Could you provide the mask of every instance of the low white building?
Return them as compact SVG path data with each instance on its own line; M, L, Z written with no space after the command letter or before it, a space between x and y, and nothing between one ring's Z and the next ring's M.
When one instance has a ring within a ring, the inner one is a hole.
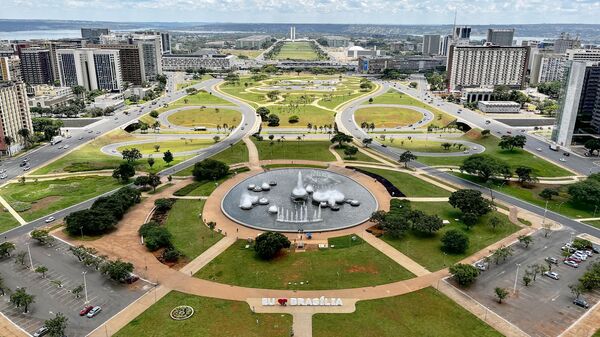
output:
M164 71L184 71L188 69L201 69L222 70L231 69L234 65L236 57L233 55L211 54L194 55L186 54L172 54L170 55L164 55L162 59Z
M521 107L519 103L508 101L478 101L478 109L485 113L519 113Z
M56 87L48 85L35 85L28 88L29 93L33 96L28 97L29 107L50 108L54 108L68 105L70 100L74 99L75 97L70 87Z
M98 96L94 99L94 102L90 104L90 108L99 108L104 109L112 107L112 108L116 109L120 108L124 106L124 93L114 93L112 94L106 94Z

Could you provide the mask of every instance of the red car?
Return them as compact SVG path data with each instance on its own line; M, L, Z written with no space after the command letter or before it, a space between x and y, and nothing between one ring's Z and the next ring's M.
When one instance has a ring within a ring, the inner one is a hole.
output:
M94 307L92 306L85 306L79 313L80 316L84 316Z

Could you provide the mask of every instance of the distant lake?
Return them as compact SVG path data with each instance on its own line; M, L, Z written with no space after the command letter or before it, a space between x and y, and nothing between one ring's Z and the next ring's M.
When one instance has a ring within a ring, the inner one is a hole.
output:
M11 31L13 32L0 31L0 40L19 40L42 39L49 39L72 38L81 38L81 34L80 30L35 30L31 31Z

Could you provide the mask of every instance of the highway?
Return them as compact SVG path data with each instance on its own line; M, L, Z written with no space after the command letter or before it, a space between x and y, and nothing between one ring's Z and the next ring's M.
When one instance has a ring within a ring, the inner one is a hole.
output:
M579 222L554 212L545 210L544 208L493 190L493 198L528 211L543 217L544 213L547 219L572 228L576 231L600 237L600 229ZM388 82L378 82L382 86L377 92L346 105L343 111L336 116L336 121L341 132L347 133L359 140L370 136L361 129L354 121L353 115L356 107L371 98L386 92L391 88L395 89L401 92L400 88L391 86ZM487 195L492 193L490 189L453 175L432 168L417 161L410 164L414 168L425 170L431 175L443 180L466 188L478 190ZM485 118L473 112L464 112L459 115L456 106L448 104L443 104L438 107L457 117L463 117L480 128L481 121L485 125ZM391 158L398 158L402 150L382 146L374 139L369 148ZM583 174L590 169L591 162L572 155L567 162L573 170L577 169ZM503 124L493 122L487 128L495 133L499 132L503 134L510 129ZM547 150L542 154L550 154L549 158L558 160L563 155ZM528 143L535 138L528 136ZM419 95L414 90L411 94ZM538 144L543 142L536 140ZM543 145L533 145L534 147Z

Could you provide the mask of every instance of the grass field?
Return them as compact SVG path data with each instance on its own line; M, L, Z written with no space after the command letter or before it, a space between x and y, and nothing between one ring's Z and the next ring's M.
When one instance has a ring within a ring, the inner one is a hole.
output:
M15 183L8 184L0 190L0 195L27 221L31 221L86 200L122 186L114 178L102 176L87 176L85 177L75 177L34 182L26 182L25 184Z
M439 127L443 127L453 122L456 118L442 111L424 103L408 95L397 92L396 90L391 89L384 94L374 98L373 104L390 104L407 105L419 107L426 109L434 113L435 117L431 123L423 125L423 127L430 125L435 125ZM366 101L363 105L370 105Z
M188 127L203 126L210 128L220 127L226 124L230 127L238 125L241 120L241 113L237 110L213 108L207 108L203 109L192 109L180 111L168 116L167 120L171 123L180 126Z
M2 233L20 225L18 221L3 207L0 207L0 233Z
M392 141L389 136L385 138L387 139L383 140L378 139L377 141L388 146L401 149L408 150L415 152L434 153L443 153L462 152L466 149L468 149L468 147L463 146L459 148L455 146L451 146L447 151L441 145L446 142L451 144L455 144L452 140L444 141L436 141L412 138L410 140L406 138L394 137ZM466 158L466 156L461 158Z
M183 336L196 337L231 337L235 336L254 337L276 337L289 336L292 324L292 315L274 314L257 314L252 311L246 302L231 301L190 295L174 291L172 291L116 333L114 337L130 337L134 336L155 337L179 337ZM193 307L195 312L193 316L187 320L177 321L171 319L169 315L172 309L180 305L188 305Z
M461 220L457 220L461 214L459 210L455 209L447 202L411 202L412 209L420 210L429 214L436 214L441 218L450 222L432 236L409 232L404 238L398 239L394 239L383 235L383 239L398 250L429 270L434 271L447 267L455 263L501 239L511 234L519 229L516 225L512 224L505 215L498 213L493 214L502 220L502 224L495 229L488 225L488 221L492 214L488 214L480 218L477 224L468 230ZM441 244L440 240L444 233L451 229L457 229L462 231L469 236L470 243L469 247L465 253L453 255L449 254L444 254L441 250Z
M175 108L184 106L207 105L236 105L226 100L211 94L201 89L197 94L193 95L188 95L170 104L169 104L167 108L160 108L156 110L159 112L163 112Z
M158 157L162 158L163 152L169 150L173 153L188 151L198 150L209 146L215 143L213 140L205 139L195 139L190 139L182 140L178 140L160 141L156 142L139 144L122 146L116 149L120 152L126 149L134 147L142 152L142 154L152 154ZM156 145L160 145L159 151L156 151L154 147Z
M357 302L355 313L347 314L314 314L313 319L313 337L345 337L349 336L374 337L395 337L400 336L409 337L463 337L467 336L488 337L501 337L502 335L440 292L431 287L400 296Z
M204 223L199 215L203 209L205 200L191 200L179 199L174 203L173 208L169 211L165 226L172 235L172 242L176 249L182 252L188 261L192 260L221 239L222 235L209 229Z
M289 252L285 250L273 260L265 261L257 258L252 247L245 249L246 241L242 239L213 260L194 276L222 283L257 288L282 289L337 289L379 285L395 281L412 278L414 275L381 253L358 237L353 241L350 236L329 239L330 244L336 247L322 250L312 250L302 253Z
M344 149L334 148L335 151L341 156L343 160L352 161L358 161L367 162L380 163L380 162L365 154L359 151L353 157L349 157L344 153Z
M493 189L539 206L543 208L546 206L546 200L540 197L539 194L543 189L548 188L558 189L560 196L554 196L552 200L548 201L548 210L562 214L568 217L577 218L588 218L595 217L594 212L594 205L588 204L578 204L571 201L567 191L569 185L555 185L535 184L535 186L525 187L515 182L504 184L497 182L492 182L484 183L479 177L463 174L457 172L455 175L470 181L489 187ZM600 205L596 214L596 216L600 215Z
M482 138L477 131L473 130L466 134L462 139L471 141L484 146L486 149L484 153L507 162L513 170L517 167L523 165L533 168L536 175L540 177L553 177L570 176L572 173L553 164L527 151L520 149L516 149L512 151L502 149L498 146L499 140L496 136L490 136ZM443 165L460 166L466 157L419 157L418 161L428 165Z
M332 111L325 110L311 105L300 105L297 110L290 111L287 106L279 105L272 105L267 107L271 112L277 115L280 119L279 127L283 127L306 128L309 123L318 126L333 124L335 113ZM295 123L290 123L288 119L292 116L299 116L299 121ZM267 122L263 122L263 128L268 128Z
M288 140L277 142L279 141L271 141L267 139L260 141L253 140L258 150L260 160L287 159L285 160L307 160L322 161L326 162L331 161L335 161L335 157L328 149L331 144L329 141L308 141Z
M451 193L437 186L431 184L413 176L407 173L400 172L382 169L369 168L363 167L362 170L374 173L383 177L389 181L408 197L448 197Z
M248 151L244 141L240 141L233 146L226 149L209 158L221 161L229 165L246 162L248 161ZM175 176L188 176L192 175L193 166L189 167L176 173Z
M264 165L262 166L269 169L286 168L325 168L328 166L324 165L320 165L300 164L273 164L269 165Z
M592 221L586 221L585 223L595 227L600 228L600 220L596 220Z
M238 56L243 55L243 56L247 56L249 58L255 58L261 54L264 50L252 50L232 49L222 49L219 51L223 54L230 54Z
M275 55L273 55L272 59L277 60L305 60L309 61L318 60L318 56L315 52L311 46L309 42L301 41L295 42L284 42L284 43L279 53Z
M47 165L40 168L32 173L34 175L40 175L53 173L93 171L97 170L114 169L123 161L122 158L105 154L100 151L102 147L109 144L133 140L138 139L119 129L115 130L92 141ZM155 163L151 169L145 158L136 161L136 170L148 172L158 172L168 167L162 158L162 154L155 156ZM188 159L192 156L175 157L175 160L170 164L173 165Z
M358 109L355 113L355 119L357 124L360 125L364 122L369 123L374 123L376 128L392 128L400 126L406 126L411 125L421 120L424 116L419 112L411 109L392 107L367 107Z

